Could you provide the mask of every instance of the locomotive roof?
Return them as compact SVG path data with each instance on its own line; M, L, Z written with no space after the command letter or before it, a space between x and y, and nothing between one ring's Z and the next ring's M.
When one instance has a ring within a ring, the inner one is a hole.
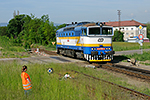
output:
M91 22L78 22L80 23L72 24L67 24L66 27L60 28L62 29L57 30L57 32L69 31L76 30L74 31L78 30L81 30L81 28L91 26L101 26L97 23Z
M85 25L90 24L95 22L78 22L80 23L72 24L67 24L66 27L60 28L62 29L57 30L57 32L67 31L72 30L81 30L81 27L88 27L83 25Z

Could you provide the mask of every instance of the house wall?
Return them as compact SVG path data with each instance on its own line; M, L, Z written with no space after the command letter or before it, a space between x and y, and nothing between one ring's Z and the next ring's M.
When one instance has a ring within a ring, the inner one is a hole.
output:
M129 38L131 38L135 36L138 36L139 34L139 28L138 27L140 26L123 26L125 27L120 27L121 28L121 32L124 32L124 41L125 41ZM143 27L142 32L144 36L144 38L147 38L147 27ZM113 28L114 32L116 29L119 30L119 27L114 27Z

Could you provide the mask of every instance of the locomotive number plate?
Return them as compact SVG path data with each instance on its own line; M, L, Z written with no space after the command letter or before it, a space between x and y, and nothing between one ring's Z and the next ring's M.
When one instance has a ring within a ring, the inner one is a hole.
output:
M105 48L97 48L97 50L105 50Z
M103 38L99 38L98 41L99 42L103 42L105 40Z

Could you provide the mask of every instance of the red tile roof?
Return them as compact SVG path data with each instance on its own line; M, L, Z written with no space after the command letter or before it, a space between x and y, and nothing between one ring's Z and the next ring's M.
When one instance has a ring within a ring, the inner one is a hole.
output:
M131 21L120 21L120 26L140 26L138 25L146 26L146 25L141 23L134 20L129 20ZM104 24L108 26L119 27L119 21L114 21L116 22L104 22L106 23Z

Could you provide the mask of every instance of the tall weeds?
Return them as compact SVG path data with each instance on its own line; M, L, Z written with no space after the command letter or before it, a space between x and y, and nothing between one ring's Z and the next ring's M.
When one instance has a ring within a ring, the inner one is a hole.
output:
M135 86L132 86L128 84L126 84L125 80L123 83L121 79L115 77L110 73L108 73L104 71L98 71L90 68L86 68L78 67L77 65L73 64L52 64L54 63L48 64L27 64L28 68L27 72L30 76L31 77L32 85L33 86L31 94L30 94L27 99L24 95L24 91L22 86L21 73L21 69L23 65L19 64L16 60L12 62L1 62L0 65L0 81L1 79L0 88L1 86L0 93L0 99L3 100L26 100L24 99L34 100L32 99L39 100L43 99L52 100L96 100L113 99L117 99L125 96L127 97L123 99L130 99L130 97L126 96L128 93L122 91L118 88L116 87L100 81L92 79L80 74L70 71L70 69L80 71L78 72L83 72L90 75L101 78L105 80L111 81L121 85L125 84L125 86L131 87L136 90ZM63 77L65 73L69 73L72 78L73 79L63 79ZM47 71L47 68L53 68L53 73L49 74ZM148 93L150 90L148 89L147 90ZM136 89L139 90L141 89Z

